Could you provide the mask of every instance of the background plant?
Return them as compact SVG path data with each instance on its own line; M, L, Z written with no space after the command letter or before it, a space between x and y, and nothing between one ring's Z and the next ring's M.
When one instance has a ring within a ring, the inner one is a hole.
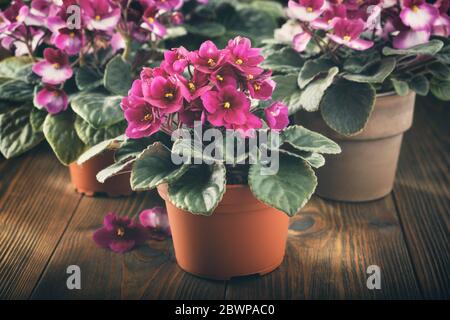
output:
M267 57L264 65L273 70L278 87L274 94L274 98L282 100L289 106L290 115L300 110L313 111L320 110L322 117L330 127L341 134L350 135L360 132L366 124L373 109L377 94L394 92L404 97L411 90L420 95L426 95L430 92L439 99L448 101L450 97L450 49L449 32L450 20L447 14L450 1L437 1L431 2L419 1L345 1L302 0L289 2L287 14L290 19L279 29L275 31L275 39L267 42L263 52Z

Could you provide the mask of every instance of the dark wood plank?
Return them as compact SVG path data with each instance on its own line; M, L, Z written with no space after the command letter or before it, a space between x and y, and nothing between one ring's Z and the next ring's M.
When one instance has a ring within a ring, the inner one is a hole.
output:
M1 178L0 189L1 193L0 202L0 299L7 299L28 298L50 258L68 223L81 197L76 193L70 185L68 170L59 163L47 147L43 146L20 158L5 161L0 164Z
M93 231L101 225L103 217L106 213L112 211L122 215L134 215L146 208L152 207L159 201L155 193L143 193L127 198L114 199L102 198L83 198L71 223L33 295L33 299L218 299L223 298L225 287L225 282L213 282L194 277L184 272L177 266L173 252L171 241L149 241L148 244L124 255L113 253L97 247L92 239ZM81 268L82 280L82 290L68 290L66 286L66 267L72 264L76 264Z
M257 276L231 280L227 285L226 299L363 299L382 298L391 299L420 298L420 293L396 215L394 205L390 196L381 200L362 204L350 204L326 201L314 196L312 201L296 216L292 219L285 261L277 270L264 277ZM378 265L381 269L381 290L369 290L366 285L367 277L366 270L369 265Z
M449 171L449 161L450 139L448 123L450 116L449 104L436 104L429 100L419 99L416 108L413 128L405 134L394 191L394 196L408 246L424 296L428 298L450 298L450 249L449 240L450 212Z

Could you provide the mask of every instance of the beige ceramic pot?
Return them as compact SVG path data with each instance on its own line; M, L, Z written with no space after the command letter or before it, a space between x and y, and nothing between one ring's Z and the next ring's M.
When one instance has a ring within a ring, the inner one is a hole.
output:
M296 115L296 122L310 129L321 133L337 142L342 147L342 153L327 157L325 166L317 170L318 182L317 194L322 197L334 200L356 202L368 201L381 198L389 194L393 187L403 134L412 126L415 94L411 93L404 97L392 94L382 95L377 96L374 109L366 126L362 132L350 137L339 135L327 126L318 112L314 113L302 112Z

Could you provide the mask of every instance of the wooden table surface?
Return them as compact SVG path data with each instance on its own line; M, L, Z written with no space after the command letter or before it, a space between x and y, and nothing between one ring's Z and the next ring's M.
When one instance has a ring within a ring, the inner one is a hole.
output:
M68 169L59 164L46 145L14 160L0 159L0 299L342 299L359 299L450 298L449 201L449 106L422 99L417 104L414 126L404 138L394 191L384 199L361 204L354 204L326 201L316 197L292 220L285 259L281 267L264 277L256 276L239 278L228 281L208 281L183 272L176 264L171 241L150 241L144 246L124 255L117 254L98 248L92 240L93 231L101 225L103 216L110 211L130 215L152 206L158 201L154 193L141 193L127 198L111 199L103 197L88 198L77 194L70 185ZM81 269L81 290L68 290L66 286L68 265L78 265ZM378 265L381 269L381 290L369 290L366 285L368 265Z

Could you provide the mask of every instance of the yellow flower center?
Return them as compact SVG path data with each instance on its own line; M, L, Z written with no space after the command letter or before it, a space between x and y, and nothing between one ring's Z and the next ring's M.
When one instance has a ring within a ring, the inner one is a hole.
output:
M216 79L219 81L223 81L224 79L221 75L217 74L219 75L216 75Z
M352 38L348 35L345 35L343 38L344 41L350 41L351 39Z
M196 90L196 86L191 82L189 82L188 85L190 91L193 92Z
M55 63L52 65L55 69L59 69L61 67L59 63Z
M165 93L164 97L168 99L172 99L174 95L173 94L173 93L168 92L170 93Z
M307 12L311 13L313 10L313 8L311 7L307 7L306 10Z
M216 62L211 58L209 58L207 62L209 66L214 67L216 64Z
M75 36L75 33L73 32L72 32L68 35L72 38L76 37Z
M150 24L154 23L155 21L156 20L152 17L148 17L148 19L147 19Z
M251 80L255 78L254 77L252 74L250 74L247 76L247 80Z
M100 21L101 20L101 16L100 15L96 15L95 18L96 21Z
M117 236L119 237L123 237L125 235L125 231L123 227L119 227L117 230Z
M226 110L227 109L231 108L231 104L229 102L225 102L223 106Z
M417 5L413 5L412 7L412 11L414 12L418 12L419 11L419 7Z
M254 84L254 89L257 91L259 91L261 88L262 87L258 84Z
M20 19L20 15L17 15L15 19L17 20L15 21L19 21Z
M237 58L235 62L237 65L241 65L243 62L243 60L239 58L238 59Z
M153 115L149 113L144 116L144 121L152 121L153 117Z

